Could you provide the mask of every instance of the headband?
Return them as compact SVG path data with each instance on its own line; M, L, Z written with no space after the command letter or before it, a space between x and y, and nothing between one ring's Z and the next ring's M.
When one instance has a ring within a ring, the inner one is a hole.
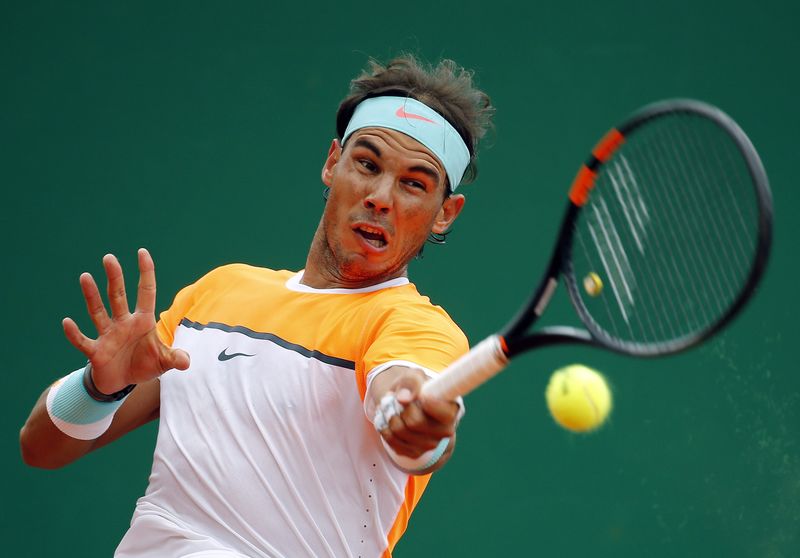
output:
M387 128L401 132L416 140L432 152L445 169L453 192L459 184L470 161L469 150L461 137L452 125L440 114L421 102L409 97L382 96L365 99L357 106L348 124L342 140L343 145L352 133L360 129L370 127Z

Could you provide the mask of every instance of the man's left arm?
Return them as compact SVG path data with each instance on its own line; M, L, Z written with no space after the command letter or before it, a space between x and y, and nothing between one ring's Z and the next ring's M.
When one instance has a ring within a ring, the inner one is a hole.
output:
M366 408L376 410L379 418L375 423L390 456L401 469L416 475L428 474L441 468L449 459L455 447L456 429L460 408L457 402L421 396L421 388L429 378L422 369L395 365L377 373L370 382L366 396ZM397 405L386 395L393 395ZM370 416L371 421L376 417Z

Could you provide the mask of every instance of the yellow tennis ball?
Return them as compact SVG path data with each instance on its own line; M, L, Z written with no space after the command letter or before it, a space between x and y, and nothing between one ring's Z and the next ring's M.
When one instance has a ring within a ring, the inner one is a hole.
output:
M594 272L589 272L584 278L583 283L585 291L592 297L596 297L600 295L603 289L603 284L602 280L598 274Z
M566 429L577 432L587 432L598 428L607 418L612 408L612 395L604 377L599 372L580 364L574 364L556 370L551 377L546 390L546 399L549 410L555 421Z

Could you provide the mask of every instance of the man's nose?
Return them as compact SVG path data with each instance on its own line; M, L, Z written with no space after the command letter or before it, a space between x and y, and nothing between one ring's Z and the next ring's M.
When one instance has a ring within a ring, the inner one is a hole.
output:
M371 187L364 199L364 206L369 209L375 210L385 214L391 210L392 204L392 200L393 178L385 173L372 183Z

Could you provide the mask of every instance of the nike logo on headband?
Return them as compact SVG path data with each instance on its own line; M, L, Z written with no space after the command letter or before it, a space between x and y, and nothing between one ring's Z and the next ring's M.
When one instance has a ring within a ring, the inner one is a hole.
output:
M401 106L396 111L395 115L401 118L421 120L433 124L438 124L438 123L423 116L411 113L406 112L403 106Z

